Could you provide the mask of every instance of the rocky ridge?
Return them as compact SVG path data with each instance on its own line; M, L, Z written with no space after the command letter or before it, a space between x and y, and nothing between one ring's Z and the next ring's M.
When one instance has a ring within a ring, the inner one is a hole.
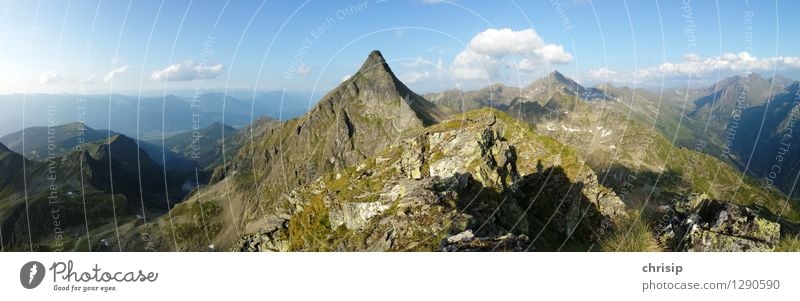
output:
M235 249L245 251L346 250L400 251L409 250L510 250L559 249L566 246L579 248L593 242L592 233L605 225L612 225L625 214L624 205L614 192L598 184L594 173L583 165L571 151L554 141L536 134L526 125L498 111L485 109L467 113L441 124L415 131L358 165L340 172L332 173L289 194L280 213L272 226L242 237Z

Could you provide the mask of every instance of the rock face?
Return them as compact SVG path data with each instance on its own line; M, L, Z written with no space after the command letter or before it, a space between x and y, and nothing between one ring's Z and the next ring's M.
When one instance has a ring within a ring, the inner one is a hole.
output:
M355 74L321 98L318 104L306 114L271 129L242 147L238 155L225 167L217 170L213 178L219 180L230 175L237 193L234 216L238 216L235 227L245 228L264 227L262 215L271 215L277 205L293 188L311 183L323 175L352 167L398 139L406 131L424 128L447 118L447 110L429 102L409 89L393 73L380 52L374 50ZM415 177L420 178L418 169Z
M596 231L604 224L613 224L625 214L623 202L610 190L599 185L593 172L584 167L573 153L553 140L535 134L530 127L498 111L486 109L472 112L440 124L407 133L396 142L356 166L325 175L320 179L292 191L278 207L286 209L271 226L242 237L235 249L249 251L307 250L315 251L479 251L580 250L596 241Z
M780 239L780 225L761 217L750 208L738 206L730 202L713 200L702 194L695 194L686 199L676 203L674 207L675 217L665 227L660 236L663 243L671 248L680 251L720 252L763 251L772 251Z
M369 202L367 203L333 203L330 207L330 220L331 226L335 228L342 225L349 229L359 229L364 227L372 217L376 216L389 208L389 206L380 202Z
M510 234L498 237L486 238L475 237L470 229L447 238L442 243L442 250L448 252L471 252L494 251L525 251L529 243L529 239L525 234L518 235Z

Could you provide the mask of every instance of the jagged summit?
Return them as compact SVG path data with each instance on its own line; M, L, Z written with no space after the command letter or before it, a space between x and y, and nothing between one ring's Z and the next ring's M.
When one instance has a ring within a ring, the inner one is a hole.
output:
M558 93L570 96L578 96L586 100L594 100L607 99L602 91L595 88L588 88L581 85L572 79L564 75L556 69L547 75L533 82L525 89L527 98L534 100L548 100L552 98Z
M367 115L377 115L382 118L394 119L398 117L404 119L397 127L401 132L418 122L413 119L419 119L425 126L437 123L447 118L450 112L430 102L410 89L396 77L380 51L374 50L369 55L357 72L352 76L326 95L320 103L332 102L363 105ZM414 114L413 118L405 118L410 117L409 112Z
M555 78L561 80L570 80L556 69L553 70L553 71L549 73L548 77Z
M561 73L560 73L557 69L548 74L549 75L545 78L552 81L556 81L565 85L567 85L577 89L583 88L582 86L577 83L577 82L566 76Z
M374 68L382 68L387 71L391 72L391 71L385 59L382 54L379 50L372 50L365 61L362 65L359 71L365 71Z

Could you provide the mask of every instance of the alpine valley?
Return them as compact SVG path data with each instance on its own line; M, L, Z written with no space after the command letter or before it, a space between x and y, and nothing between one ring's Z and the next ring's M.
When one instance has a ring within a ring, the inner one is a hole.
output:
M452 90L419 95L398 79L379 51L371 52L361 67L302 114L296 107L286 121L271 102L259 106L219 93L204 94L197 105L209 116L203 124L193 124L187 99L172 96L144 101L144 122L123 114L111 116L109 106L128 107L132 98L116 95L108 96L97 120L42 125L11 131L0 139L0 241L3 251L590 251L800 251L800 196L796 189L800 167L799 136L794 133L800 114L800 83L779 76L765 78L755 73L731 77L702 89L680 88L656 92L607 84L586 87L556 71L521 88L495 84L473 91ZM56 95L38 95L42 103ZM23 124L9 119L4 125ZM294 103L308 104L301 96Z

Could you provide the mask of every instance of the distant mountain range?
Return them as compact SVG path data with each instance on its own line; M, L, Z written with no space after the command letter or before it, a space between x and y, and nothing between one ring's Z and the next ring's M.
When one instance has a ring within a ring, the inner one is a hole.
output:
M0 95L4 110L0 111L0 136L22 130L24 116L24 127L32 127L53 126L76 122L80 122L97 129L107 129L133 137L146 138L160 137L163 133L167 136L220 122L236 128L246 126L260 117L290 119L301 115L307 111L310 105L310 96L297 92L284 93L279 91L260 94L255 98L238 98L220 93L207 93L192 97L181 97L170 95L162 97L139 97L114 94L106 95L28 94Z
M794 152L781 151L781 144L785 149L796 138L791 134L793 109L797 104L797 82L778 76L768 79L754 73L746 76L733 76L708 87L697 89L670 89L658 94L646 90L604 85L587 88L555 71L547 76L522 89L495 84L480 90L463 92L455 90L425 95L434 102L460 110L482 107L496 107L540 126L544 120L558 120L566 118L569 112L588 115L577 120L597 119L595 123L613 122L618 125L624 120L633 119L642 129L632 130L639 134L649 125L666 138L666 145L675 145L698 150L727 162L753 177L753 181L765 182L795 196L797 192L793 187L799 173ZM788 163L779 164L782 172L773 177L768 174L779 156ZM596 118L608 112L620 114L610 119ZM585 106L586 101L606 100L602 103ZM751 157L751 154L773 154L769 156ZM577 119L572 115L567 119Z
M0 138L0 168L6 176L0 179L0 216L3 250L35 250L288 251L779 251L796 243L800 227L800 205L794 187L800 167L800 160L790 148L796 143L794 128L799 111L797 83L783 78L765 79L757 75L733 77L707 88L656 92L608 85L585 87L556 71L521 89L497 84L474 91L452 90L420 96L399 80L379 51L372 51L355 74L325 95L307 113L282 121L267 117L269 105L251 112L249 103L215 94L201 96L208 119L200 125L187 120L187 99L172 98L167 102L168 124L160 124L163 99L152 99L145 106L146 132L166 128L167 136L130 138L131 116L115 116L115 110L135 112L128 97L112 96L112 130L94 130L79 123L27 128ZM48 195L65 201L59 205L69 212L63 240L45 223L28 223L47 219ZM48 172L58 172L58 192L49 191ZM225 100L225 123L220 108Z

